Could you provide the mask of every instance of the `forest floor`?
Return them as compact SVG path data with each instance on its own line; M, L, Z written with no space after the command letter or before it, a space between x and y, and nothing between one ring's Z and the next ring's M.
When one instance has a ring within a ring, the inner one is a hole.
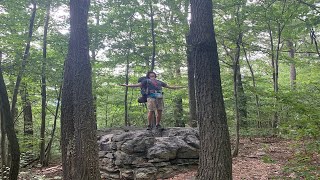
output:
M320 155L315 153L311 154L306 154L304 143L275 138L253 138L249 139L240 139L239 155L233 159L233 180L240 180L244 179L248 180L285 179L320 179ZM61 164L57 164L46 168L31 168L28 172L22 173L19 179L61 179ZM197 169L193 169L186 172L182 172L173 176L173 177L167 180L196 180ZM304 154L302 157L301 154Z

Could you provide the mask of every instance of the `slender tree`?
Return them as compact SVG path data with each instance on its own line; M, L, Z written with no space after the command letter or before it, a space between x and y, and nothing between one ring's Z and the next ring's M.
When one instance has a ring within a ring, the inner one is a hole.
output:
M90 4L90 0L70 0L70 36L68 54L65 66L64 81L62 93L61 122L62 154L63 179L95 180L100 179L100 175L98 167L98 148L96 144L96 123L94 115L91 74L92 75L89 54L89 43L87 22L88 18L88 12Z
M295 51L294 49L293 42L290 40L288 40L287 43L289 50L290 63L290 81L291 89L295 90L296 78L296 68L294 60Z
M151 29L152 45L152 52L151 65L151 69L149 70L153 71L155 66L155 60L156 52L156 48L155 31L155 26L154 15L153 4L151 0L149 5L150 7L150 19Z
M194 69L194 62L191 57L191 50L190 45L191 47L190 41L188 37L188 34L186 34L186 51L188 71L188 86L189 104L189 125L192 127L197 127L196 110L196 105L195 88ZM189 1L185 1L184 11L187 12L188 12L189 6ZM186 26L188 23L187 15L186 14L185 21Z
M30 19L29 27L28 38L26 44L25 50L23 56L22 62L22 66L17 77L14 89L13 94L11 105L11 115L14 116L16 107L18 92L22 77L24 73L26 67L27 61L27 59L29 56L30 45L33 33L34 24L36 12L37 8L35 0L33 0L31 1L32 5L32 13Z
M45 164L45 134L46 114L46 101L47 97L46 84L46 80L47 52L47 36L49 21L50 16L50 12L51 0L48 0L46 4L46 13L44 25L44 32L43 43L42 60L42 64L41 83L41 95L42 99L41 110L41 122L40 139L41 137L40 146L40 162L42 166L46 166L48 164Z
M222 92L220 73L220 69L218 59L217 45L216 43L213 23L212 8L212 0L206 0L200 1L196 0L191 0L191 18L190 31L191 57L195 63L195 80L197 107L197 118L199 123L200 149L198 175L198 179L203 180L213 179L216 180L225 180L232 179L232 166L231 151L228 128L226 115Z

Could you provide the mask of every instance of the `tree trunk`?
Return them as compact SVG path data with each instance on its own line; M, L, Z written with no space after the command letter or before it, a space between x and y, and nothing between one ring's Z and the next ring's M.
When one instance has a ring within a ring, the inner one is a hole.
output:
M0 101L2 105L2 111L5 127L8 139L10 145L9 152L11 155L10 170L9 179L12 180L17 180L19 171L20 155L20 150L18 141L14 127L13 117L10 110L10 106L6 87L2 73L2 69L0 65Z
M99 34L97 33L93 33L92 37L93 41L92 45L91 54L92 60L91 58L92 73L93 92L93 96L94 112L94 116L97 121L97 73L95 69L96 63L97 62L96 57L96 52L98 49L98 40L99 42L98 38ZM94 10L94 14L96 23L96 27L99 27L100 25L100 10ZM96 1L94 1L94 6L96 6Z
M6 148L7 150L6 142L6 138L5 127L4 120L5 122L2 110L2 108L0 108L0 121L1 125L0 123L1 129L1 142L0 140L1 146L1 167L5 167L7 166L6 157Z
M236 130L236 138L235 147L233 153L233 157L236 157L238 154L239 148L240 124L243 117L241 117L240 103L240 96L239 89L241 89L242 85L241 78L239 61L240 55L240 45L242 41L242 34L240 31L236 44L237 50L236 48L236 53L234 57L233 64L233 69L234 75L233 73L234 89L234 102L235 112ZM241 83L241 85L239 88L239 83ZM240 79L239 81L239 77L240 75Z
M108 127L108 109L109 111L108 107L109 109L108 104L109 97L107 94L105 104L105 127Z
M174 102L175 106L174 111L175 127L185 127L185 124L183 120L183 109L182 98L179 94L174 100ZM177 79L181 79L181 72L179 67L181 66L178 62L176 65L176 77Z
M315 32L313 28L312 27L310 31L311 39L311 44L313 44L313 42L314 42L316 50L317 53L320 58L320 53L317 41Z
M156 48L155 36L154 27L155 29L154 24L154 15L152 1L150 3L150 14L151 28L152 44L152 56L151 67L151 71L153 71L155 66L155 62Z
M2 107L0 105L0 119L1 135L1 141L0 139L1 147L1 167L7 167L6 155L6 151L7 147L6 140L5 123L4 115ZM1 70L2 55L2 51L0 51L0 68Z
M187 48L187 54L188 72L188 85L189 103L189 125L192 127L197 127L196 110L196 104L195 92L195 88L194 69L194 63L192 59L191 58L191 53L190 44L188 36L186 36Z
M125 108L125 126L128 126L128 87L126 87L125 90L124 104ZM129 80L129 56L127 53L126 58L126 78L125 83L128 84Z
M91 76L92 74L89 55L89 43L87 23L88 17L88 13L90 2L89 0L70 0L70 34L69 47L64 76L64 82L62 94L62 113L61 117L62 147L62 155L63 179L95 180L100 179L100 175L98 163L98 148L96 142L96 124L94 116L93 104L92 85Z
M62 89L62 85L60 85L59 91L57 99L57 104L55 112L54 121L54 122L51 134L50 139L47 146L45 153L45 157L44 164L46 166L48 166L50 158L51 152L51 148L52 146L55 133L56 127L58 116L59 111L60 107L61 93Z
M291 58L290 67L290 81L291 89L293 90L295 89L296 79L296 71L294 58L295 52L293 45L293 43L290 39L287 43L288 44L289 52L289 57Z
M242 45L245 56L247 65L248 65L251 75L253 87L254 88L254 92L256 92L256 84L254 72L252 67L249 61L246 50L243 44L242 42ZM258 121L257 124L258 128L261 128L261 123L260 110L260 106L259 97L257 93L255 93L255 101L257 109L257 117Z
M43 166L45 166L45 134L46 114L46 71L47 51L47 36L48 26L50 15L50 8L51 0L49 0L47 1L46 10L46 14L44 26L43 48L43 52L41 80L41 94L42 98L41 111L41 121L40 140L40 164Z
M17 100L18 92L22 77L25 70L26 62L27 64L27 59L29 55L30 45L32 37L33 31L34 21L37 9L35 0L32 0L32 5L33 5L31 18L30 19L29 30L28 37L25 50L23 56L22 62L22 66L17 77L13 93L11 109L11 114L14 118L15 111L15 107Z
M191 56L195 63L195 80L197 108L197 119L199 123L200 149L198 175L198 180L206 180L210 179L219 180L225 180L232 179L232 166L231 151L228 128L226 115L222 92L220 70L218 59L217 45L216 43L213 24L212 0L206 0L201 1L195 0L191 0L191 14L190 37L190 43L192 47Z

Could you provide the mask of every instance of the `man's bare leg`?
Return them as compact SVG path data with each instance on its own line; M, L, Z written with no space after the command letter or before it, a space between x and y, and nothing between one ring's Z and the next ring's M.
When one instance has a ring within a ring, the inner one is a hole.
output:
M157 110L156 124L157 125L159 125L161 121L162 115L162 110Z

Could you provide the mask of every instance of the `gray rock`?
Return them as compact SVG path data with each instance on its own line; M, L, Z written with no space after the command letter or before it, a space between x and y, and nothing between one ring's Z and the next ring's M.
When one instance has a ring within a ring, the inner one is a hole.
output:
M103 158L107 153L107 151L99 151L98 154L99 158Z
M176 157L177 151L179 148L179 147L176 142L177 142L177 138L175 137L159 137L161 138L157 138L155 143L154 146L149 149L148 150L147 158L150 159L157 158L167 160L173 159Z
M135 178L135 180L150 180L155 179L157 171L158 170L154 167L149 167L151 168L140 168L136 169L134 174Z
M130 153L141 153L146 152L148 148L152 147L155 141L156 140L152 137L135 137L131 140L129 140L125 142L121 145L119 149L120 149L125 152Z
M132 180L134 179L134 174L133 170L127 169L121 169L120 173L120 177L121 179Z
M199 152L199 144L200 146L198 130L195 128L165 128L160 134L156 134L155 131L149 131L138 129L132 129L127 131L121 130L116 130L106 131L107 135L100 131L99 133L101 137L98 138L98 143L100 147L99 157L100 157L99 163L101 168L101 173L105 179L136 179L134 180L145 179L150 180L158 178L159 179L169 178L175 172L184 170L190 166L194 166L198 164Z

